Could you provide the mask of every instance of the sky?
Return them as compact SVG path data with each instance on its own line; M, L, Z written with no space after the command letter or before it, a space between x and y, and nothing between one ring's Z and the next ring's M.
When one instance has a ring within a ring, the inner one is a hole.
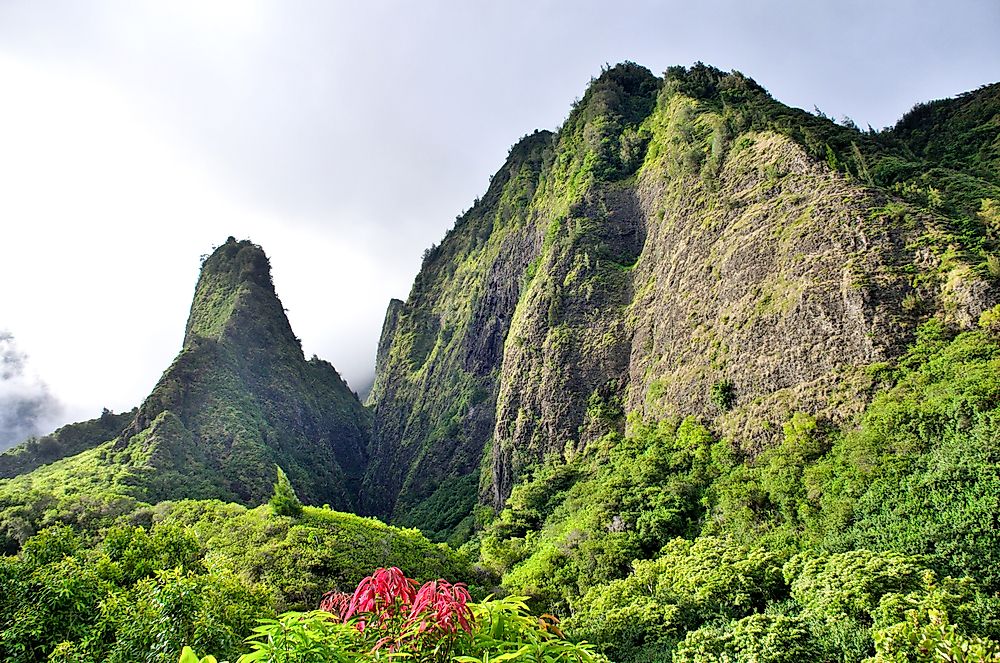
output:
M274 282L306 354L330 360L355 389L363 390L372 377L376 342L389 298L406 298L424 249L435 243L485 189L514 141L538 128L556 129L602 66L632 59L660 75L670 65L702 62L746 73L786 104L882 129L918 102L951 96L1000 79L1000 1L751 1L741 0L596 2L589 0L365 2L217 0L121 1L0 0L0 365L0 447L6 426L20 436L138 405L179 350L201 258L231 235L261 244L271 259Z

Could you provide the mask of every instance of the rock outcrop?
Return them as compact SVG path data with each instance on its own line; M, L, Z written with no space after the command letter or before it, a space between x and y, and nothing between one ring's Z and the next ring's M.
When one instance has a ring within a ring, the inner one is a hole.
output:
M371 511L444 538L471 526L475 502L500 507L524 469L546 458L568 457L608 431L625 429L628 415L650 418L697 415L750 456L774 442L783 422L796 410L844 421L863 408L872 385L865 368L897 357L921 322L934 314L955 325L970 325L998 296L985 267L982 222L969 207L934 205L935 182L959 176L984 198L996 188L982 173L933 170L897 133L868 134L780 105L751 79L706 67L672 68L663 80L630 63L606 70L588 90L557 134L536 133L517 144L487 192L428 256L406 302L391 304L380 345L376 384L369 401L374 408L374 442L363 502Z

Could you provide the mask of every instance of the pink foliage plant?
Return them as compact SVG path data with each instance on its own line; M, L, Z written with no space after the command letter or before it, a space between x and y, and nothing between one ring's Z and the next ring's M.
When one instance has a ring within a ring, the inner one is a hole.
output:
M470 607L471 597L465 585L440 579L427 582L418 588L416 581L407 577L398 567L378 569L359 583L353 594L335 591L327 592L320 603L320 609L330 613L334 619L346 623L352 623L358 631L374 640L373 651L385 648L392 651L424 650L428 648L450 651L454 638L473 631L474 617Z

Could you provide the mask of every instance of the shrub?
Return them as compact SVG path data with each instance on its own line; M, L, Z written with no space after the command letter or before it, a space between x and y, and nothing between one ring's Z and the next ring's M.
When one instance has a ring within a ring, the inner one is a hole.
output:
M821 660L819 650L807 627L800 619L781 615L755 614L723 626L709 626L690 632L678 646L672 659L672 663L727 663L731 661L752 661L756 663L796 663Z
M884 596L893 593L904 593L919 590L925 585L924 569L919 559L895 553L879 553L866 550L857 550L828 556L796 555L784 566L784 574L791 587L791 595L802 608L802 616L810 625L827 653L848 660L858 660L871 651L872 644L870 629L873 614Z
M576 603L574 616L566 622L602 645L609 656L618 661L654 660L684 637L685 631L697 629L710 620L739 618L764 609L768 602L786 596L786 588L781 576L782 561L780 557L762 548L748 548L717 537L700 537L693 542L677 539L667 544L657 560L635 562L633 575L592 590Z
M866 659L865 663L917 663L960 662L993 663L1000 662L1000 645L986 638L966 635L947 619L947 615L937 611L922 612L914 610L907 612L906 620L889 628L876 631L874 636L876 653L874 657Z
M733 383L727 379L714 383L710 390L710 399L721 411L726 412L730 410L735 403L736 396Z
M277 479L274 485L274 491L269 503L277 515L296 517L301 515L303 507L284 471L276 464Z
M340 608L341 612L333 613L336 621L354 624L366 646L372 651L406 652L419 653L424 661L449 660L457 640L472 630L473 617L469 604L471 597L462 583L454 584L442 579L427 582L418 589L416 581L406 577L399 568L378 569L360 582L349 601L344 600L335 593L324 598L323 605L330 608Z

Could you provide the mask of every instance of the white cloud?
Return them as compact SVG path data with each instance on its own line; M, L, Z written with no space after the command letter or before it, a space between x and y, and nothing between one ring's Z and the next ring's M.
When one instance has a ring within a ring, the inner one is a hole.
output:
M27 355L19 350L12 335L0 329L0 451L31 436L48 432L60 419L62 412L60 404L50 393L47 386L31 368Z
M192 154L183 154L150 129L118 89L97 77L65 76L0 57L0 81L10 103L0 105L0 178L6 194L0 197L0 217L5 221L0 246L0 302L5 324L16 333L53 389L66 403L70 418L90 418L106 406L118 411L136 406L177 352L201 256L230 234L262 244L273 260L276 284L306 349L331 359L330 345L351 344L353 349L380 319L386 302L404 274L385 281L370 252L336 239L308 233L292 222L256 211L221 194L224 190ZM368 358L349 350L338 365L356 382L368 371Z

